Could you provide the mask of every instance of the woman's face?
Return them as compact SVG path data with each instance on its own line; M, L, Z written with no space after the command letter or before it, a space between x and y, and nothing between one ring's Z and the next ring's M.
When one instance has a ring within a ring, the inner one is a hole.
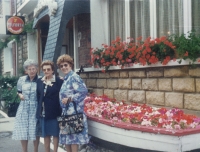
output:
M54 72L52 69L51 65L44 65L42 68L42 70L46 78L51 78L53 76L53 72Z
M60 69L65 75L69 73L72 69L71 65L67 62L62 62L59 66Z
M37 72L37 68L33 65L29 66L28 66L26 70L26 72L28 75L28 76L32 78L36 76Z

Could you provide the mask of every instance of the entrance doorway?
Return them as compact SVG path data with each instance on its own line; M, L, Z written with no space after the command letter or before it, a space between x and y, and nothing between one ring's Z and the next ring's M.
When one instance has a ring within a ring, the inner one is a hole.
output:
M41 65L44 54L46 44L47 40L48 33L49 29L49 21L50 19L48 15L45 16L39 20L37 26L36 25L37 29L37 36L38 34L37 43L38 45L37 50L38 52L37 51L38 55L38 65L40 65ZM39 72L40 70L40 66L39 67Z

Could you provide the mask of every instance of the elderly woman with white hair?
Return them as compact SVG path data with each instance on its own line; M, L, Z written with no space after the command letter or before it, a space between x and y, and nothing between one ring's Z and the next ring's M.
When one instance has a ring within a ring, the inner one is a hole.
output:
M27 152L28 142L28 140L33 140L34 146L34 152L38 152L39 138L36 134L36 125L37 121L36 116L37 103L36 90L36 82L38 78L37 73L38 69L38 65L35 61L31 59L27 59L24 63L23 67L27 74L28 75L22 76L20 77L17 84L17 89L18 95L21 101L16 114L12 139L21 141L23 152Z

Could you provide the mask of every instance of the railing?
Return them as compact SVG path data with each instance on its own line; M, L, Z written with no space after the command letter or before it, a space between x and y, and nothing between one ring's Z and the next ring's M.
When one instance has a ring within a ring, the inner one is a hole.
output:
M75 72L79 75L82 73L80 72L84 72L83 66L81 64L80 70L77 72Z

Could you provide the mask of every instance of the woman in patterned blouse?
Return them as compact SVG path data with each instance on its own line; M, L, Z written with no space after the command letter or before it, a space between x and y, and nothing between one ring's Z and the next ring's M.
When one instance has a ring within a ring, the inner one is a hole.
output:
M28 140L33 140L34 144L34 152L38 152L39 138L40 137L36 137L36 121L37 123L36 116L37 103L36 92L36 82L38 78L37 74L38 66L38 64L33 60L29 59L25 61L23 66L25 70L28 75L20 77L17 84L17 89L19 97L21 101L16 114L12 139L21 141L23 152L27 152Z
M66 115L68 115L75 114L75 110L72 101L75 102L78 114L79 113L83 113L84 119L84 130L80 133L68 135L62 134L60 130L59 143L61 144L65 144L65 145L67 152L78 152L78 145L81 144L86 144L89 142L88 133L88 128L86 115L84 113L84 100L88 92L86 86L81 78L73 71L72 70L74 63L73 64L73 59L68 55L61 55L57 60L57 64L60 69L65 76L64 81L61 88L59 97L60 99L60 104L62 108L62 112Z

